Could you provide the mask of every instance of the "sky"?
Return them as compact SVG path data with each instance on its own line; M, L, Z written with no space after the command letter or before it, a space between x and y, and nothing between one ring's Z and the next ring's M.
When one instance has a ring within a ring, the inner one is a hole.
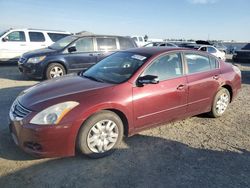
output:
M98 34L111 34L128 36L137 35L147 35L151 38L168 38L209 40L225 40L250 41L250 0L66 0L0 0L0 31L10 28L35 28L44 29L63 30L71 32L88 31Z

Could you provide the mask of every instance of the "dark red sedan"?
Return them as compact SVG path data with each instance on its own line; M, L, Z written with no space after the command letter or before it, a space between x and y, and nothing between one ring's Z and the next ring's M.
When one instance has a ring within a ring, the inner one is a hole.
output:
M185 118L186 117L208 112L211 116L216 117L222 116L227 108L229 103L234 99L241 87L241 72L237 67L224 62L209 54L198 51L174 48L140 48L114 53L89 69L85 72L43 82L23 91L14 102L10 110L10 130L15 143L27 152L41 157L74 156L76 148L82 153L94 158L102 157L111 153L121 141L124 135L129 136L146 128L153 127L162 123Z

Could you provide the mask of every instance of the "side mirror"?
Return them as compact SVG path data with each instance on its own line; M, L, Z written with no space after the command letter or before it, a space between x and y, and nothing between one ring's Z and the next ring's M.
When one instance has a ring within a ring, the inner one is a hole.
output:
M75 46L70 47L68 48L68 52L71 53L77 51Z
M146 76L139 77L137 81L138 86L142 87L143 85L148 84L157 84L159 83L159 79L158 76L150 75L144 75Z
M8 37L3 37L5 38L2 38L3 43L4 42L8 41Z

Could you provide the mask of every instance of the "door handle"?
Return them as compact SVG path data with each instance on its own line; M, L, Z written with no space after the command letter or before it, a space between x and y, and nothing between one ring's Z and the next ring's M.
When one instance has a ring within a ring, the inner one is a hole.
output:
M186 87L185 86L184 84L180 84L177 88L177 90L182 90Z
M20 44L20 46L26 46L26 44Z
M89 56L94 56L94 54L89 54Z
M219 75L214 75L213 78L214 80L218 80L219 79Z

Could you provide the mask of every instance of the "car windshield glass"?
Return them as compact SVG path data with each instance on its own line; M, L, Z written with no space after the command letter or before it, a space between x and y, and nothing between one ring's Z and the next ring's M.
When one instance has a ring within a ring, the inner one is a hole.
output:
M49 46L49 48L57 50L63 49L65 47L75 40L76 40L76 37L72 36L68 36L59 40L53 44Z
M0 37L1 37L9 30L4 30L6 31L1 31L0 33Z
M250 50L250 43L249 43L245 45L242 49L249 50Z
M127 81L138 69L140 67L146 62L149 57L150 59L149 55L133 53L134 52L117 52L100 61L100 62L93 66L81 75L83 76L93 80L98 81L117 84L120 83Z

